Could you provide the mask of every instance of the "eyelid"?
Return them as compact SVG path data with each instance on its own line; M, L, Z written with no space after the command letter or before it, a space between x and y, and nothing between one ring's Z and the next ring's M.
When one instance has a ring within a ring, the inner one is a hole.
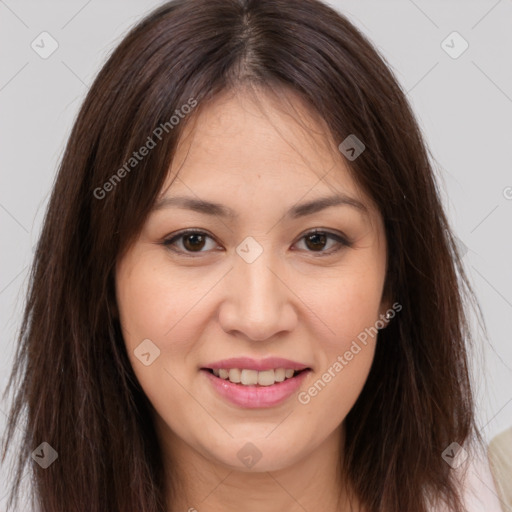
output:
M323 234L329 238L336 241L341 247L333 250L319 251L305 251L316 257L328 256L328 255L337 253L344 248L350 247L353 245L353 241L341 232L337 231L333 231L327 228L310 228L299 235L293 245L295 245L308 235ZM182 237L188 234L194 234L205 235L213 240L217 243L216 238L207 231L201 228L188 228L172 234L167 237L161 242L164 246L177 253L186 257L197 257L202 254L207 254L212 251L198 251L196 252L177 250L171 247L171 245Z

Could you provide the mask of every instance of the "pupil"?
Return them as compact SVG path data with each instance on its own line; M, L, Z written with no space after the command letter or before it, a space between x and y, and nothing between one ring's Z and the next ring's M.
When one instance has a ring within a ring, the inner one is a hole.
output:
M191 250L193 251L199 249L200 251L204 245L204 238L202 235L198 234L190 234L185 237L184 246L188 249L186 250ZM195 245L199 239L199 246ZM192 244L188 243L193 239Z
M306 242L309 248L309 242L309 241L313 240L313 246L318 243L320 246L320 248L317 244L317 247L310 247L311 248L313 248L322 249L326 242L326 238L327 238L325 234L316 234L318 233L310 235L306 238ZM320 238L320 242L318 241Z

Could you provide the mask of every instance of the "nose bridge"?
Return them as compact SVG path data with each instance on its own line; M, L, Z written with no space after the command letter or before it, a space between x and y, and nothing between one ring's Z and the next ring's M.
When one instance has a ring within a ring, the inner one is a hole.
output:
M276 276L275 263L275 259L271 253L271 249L267 247L261 253L254 261L247 260L242 257L239 258L235 265L235 273L233 277L238 281L234 284L238 289L237 298L248 315L255 320L261 315L267 316L271 311L276 309L282 298L282 290L280 289L282 285Z
M224 329L240 331L252 339L265 339L280 331L292 328L293 314L287 299L287 287L279 279L280 269L278 262L279 258L275 257L269 245L264 247L253 239L241 244L237 249L233 270L230 274L230 282L228 288L230 316L223 315L224 323Z

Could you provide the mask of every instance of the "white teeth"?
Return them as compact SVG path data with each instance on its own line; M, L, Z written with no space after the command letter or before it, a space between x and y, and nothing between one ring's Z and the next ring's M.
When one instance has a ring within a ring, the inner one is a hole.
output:
M241 370L239 369L230 369L229 372L229 380L234 383L240 383L241 381Z
M284 368L279 368L275 370L274 371L275 382L280 382L284 381L286 376L286 372Z
M267 371L262 371L258 372L258 384L264 386L266 386L271 385L275 383L274 370L265 370Z
M220 378L244 385L252 386L256 385L265 386L269 386L281 382L294 376L295 372L293 369L280 368L262 371L258 371L254 370L233 368L234 369L216 369L212 370L214 375Z
M245 385L256 385L258 381L258 371L254 370L243 369L241 372L241 383Z

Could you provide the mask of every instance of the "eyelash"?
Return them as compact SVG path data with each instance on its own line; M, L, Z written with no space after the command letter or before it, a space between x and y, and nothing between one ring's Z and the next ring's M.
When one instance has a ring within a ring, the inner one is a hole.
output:
M352 242L339 234L319 229L314 229L307 232L299 238L299 241L304 239L309 236L317 234L324 235L331 239L335 240L339 245L335 250L321 251L306 251L311 253L316 257L325 257L336 253L345 248L352 246ZM195 254L200 254L210 251L188 251L178 250L170 246L175 245L175 242L187 235L205 235L213 240L215 238L206 232L195 229L188 229L179 232L164 240L161 244L173 251L187 257L196 257Z

